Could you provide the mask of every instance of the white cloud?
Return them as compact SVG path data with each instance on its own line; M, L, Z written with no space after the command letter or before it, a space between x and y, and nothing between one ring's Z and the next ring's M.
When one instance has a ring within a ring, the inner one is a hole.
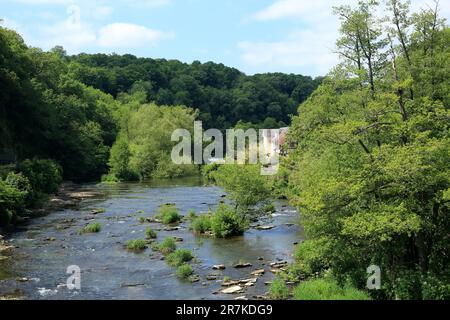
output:
M106 25L97 29L86 23L74 23L68 20L49 26L41 27L39 31L42 36L38 41L31 42L34 45L48 49L60 44L66 49L69 54L75 54L86 50L105 51L117 52L124 51L132 53L134 49L142 47L149 47L154 46L162 40L173 38L175 34L153 29L138 25L125 23L115 23Z
M332 15L332 6L342 4L343 0L316 0L312 1L296 0L280 0L252 15L251 20L268 23L277 20L286 20L295 24L286 36L274 41L244 41L237 44L241 51L241 57L245 64L252 68L262 66L274 70L281 69L285 70L294 69L301 72L316 75L323 75L338 62L338 58L334 53L334 44L337 38L339 22L337 17ZM358 0L350 0L346 2L354 3Z
M90 25L83 23L74 23L70 20L66 20L55 24L41 27L39 30L42 36L41 40L38 40L38 45L48 49L57 45L62 45L69 53L74 53L95 43L97 38L95 30Z
M288 70L293 68L301 70L305 70L304 73L314 73L311 75L323 75L338 62L338 58L333 52L333 47L327 45L333 42L337 35L337 32L317 32L317 30L305 30L300 29L292 31L287 37L279 41L267 42L256 42L248 41L240 42L238 46L242 52L241 57L245 64L252 68L260 66L264 66L270 70L274 71L279 69Z
M317 75L323 75L338 62L338 57L335 53L335 43L338 37L339 19L332 14L332 7L345 4L354 5L359 1L356 0L277 0L267 7L251 15L250 20L267 23L282 20L291 24L291 30L287 36L274 41L242 41L238 45L241 51L241 58L248 67L256 69L258 66L274 70L283 69L289 71L289 67ZM414 0L411 8L413 12L432 4L433 0ZM441 0L441 8L440 12L443 17L449 18L450 8L444 6Z
M28 24L26 30L19 30L18 25L10 21L5 21L4 25L15 28L24 36L31 45L48 49L58 45L64 46L68 53L75 54L84 51L115 51L132 52L135 48L155 46L161 40L173 38L174 34L140 25L129 23L101 23L102 20L109 19L114 11L125 5L136 5L152 8L169 4L171 0L116 0L112 1L100 0L12 0L18 3L29 5L56 5L66 7L66 17L58 20L58 16L52 17L42 17L41 21ZM27 37L33 33L33 37Z
M151 29L143 26L125 23L115 23L102 27L99 31L99 35L98 42L100 46L114 48L132 48L155 45L158 41L174 37L173 33L169 33L158 30Z

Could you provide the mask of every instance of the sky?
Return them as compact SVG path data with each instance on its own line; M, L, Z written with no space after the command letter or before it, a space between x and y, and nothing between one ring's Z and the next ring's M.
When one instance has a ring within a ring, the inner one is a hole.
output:
M358 0L0 0L0 17L3 26L17 30L29 45L48 50L57 45L62 45L69 54L88 53L128 53L143 57L175 59L190 63L195 60L203 62L212 61L236 68L248 74L271 72L294 73L313 76L325 75L339 61L335 51L335 43L338 36L338 19L331 13L334 5L355 4ZM450 21L450 0L440 0L441 15ZM411 0L414 11L432 4L432 0Z

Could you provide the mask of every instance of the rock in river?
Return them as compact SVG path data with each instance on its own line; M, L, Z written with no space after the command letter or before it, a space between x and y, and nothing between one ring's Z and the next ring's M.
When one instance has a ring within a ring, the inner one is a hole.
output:
M251 271L251 275L257 276L261 276L264 275L265 271L264 269L260 269L256 270L252 272Z
M213 270L224 270L226 269L225 265L221 264L219 265L215 265L213 266Z
M224 294L235 294L239 293L243 291L243 288L241 286L237 285L221 290L220 292Z
M239 263L235 265L234 268L239 269L245 268L252 267L252 264L250 263Z
M289 263L286 261L281 261L279 262L274 262L270 264L270 267L275 268L281 268L287 265Z
M275 228L275 226L271 225L267 225L269 226L257 226L256 229L258 230L265 231L270 230Z
M222 286L225 287L229 287L239 285L240 282L239 281L229 280L230 281L226 281L222 282Z

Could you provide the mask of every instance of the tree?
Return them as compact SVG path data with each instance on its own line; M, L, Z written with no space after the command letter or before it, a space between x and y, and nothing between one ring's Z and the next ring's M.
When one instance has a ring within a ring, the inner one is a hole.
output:
M309 100L301 105L289 132L289 141L298 145L287 162L292 164L289 180L291 201L299 207L308 240L300 246L297 256L297 263L303 275L323 274L328 270L342 283L349 279L361 289L365 287L367 266L374 264L381 267L383 280L382 291L372 293L375 297L413 299L430 297L441 298L449 296L449 253L447 231L450 225L448 196L450 185L450 111L448 107L448 93L449 73L445 72L450 52L448 46L449 28L438 21L435 8L410 17L407 13L405 4L390 0L392 19L382 19L391 23L383 35L380 26L367 23L376 9L375 3L359 4L356 8L342 7L337 11L342 17L341 38L337 44L345 57L343 63L333 69ZM390 38L390 63L385 63L386 57L378 39ZM409 35L402 29L403 45L399 34L392 31L405 24L412 20L413 29ZM367 81L359 76L359 57L363 72L368 74ZM414 94L405 94L412 87Z
M260 166L256 165L224 165L211 175L219 186L223 187L228 194L230 199L234 201L236 211L244 216L248 215L251 208L262 203L267 203L270 199L270 190L269 183L266 177L260 174Z

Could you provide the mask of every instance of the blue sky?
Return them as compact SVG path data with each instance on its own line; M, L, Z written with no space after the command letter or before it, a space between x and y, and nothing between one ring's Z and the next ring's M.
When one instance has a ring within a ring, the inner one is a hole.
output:
M63 45L71 55L82 52L95 53L129 53L144 57L176 59L186 62L195 60L219 62L239 69L249 74L265 72L276 72L299 73L312 76L323 75L339 60L334 52L334 44L337 37L338 21L331 13L332 5L353 4L357 0L108 0L0 0L1 9L0 18L4 19L3 24L20 32L28 44L48 50L56 45ZM447 1L441 1L441 14L448 19L450 15L450 9ZM412 8L416 9L432 2L427 0L413 0Z

